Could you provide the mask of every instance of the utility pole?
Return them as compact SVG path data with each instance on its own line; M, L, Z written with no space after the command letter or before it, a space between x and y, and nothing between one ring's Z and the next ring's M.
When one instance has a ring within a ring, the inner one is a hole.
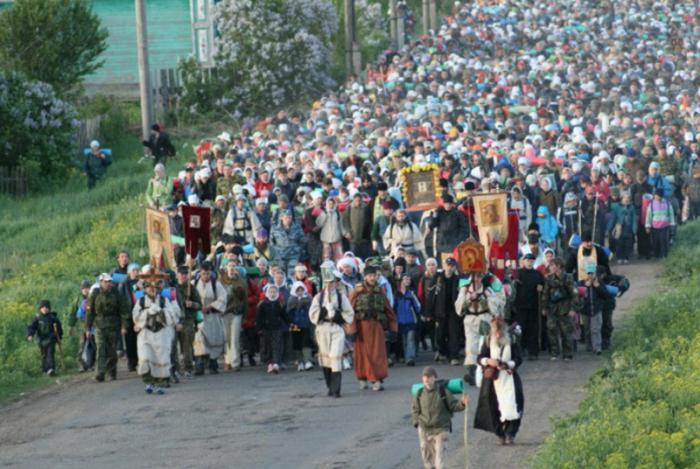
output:
M406 8L405 4L402 0L398 6L397 13L396 30L397 28L397 48L402 49L404 45L405 35L405 14Z
M141 110L142 126L142 136L144 140L148 140L150 133L150 128L153 122L153 118L152 97L150 79L150 73L148 57L147 22L146 17L145 0L135 0L136 29L137 37L137 52L139 71L139 83Z
M430 29L435 32L437 32L438 28L437 8L436 7L437 0L428 0L429 4Z
M428 35L430 30L430 19L429 0L422 0L422 19L423 31L424 35Z
M390 0L389 5L389 16L390 34L392 47L397 50L399 46L398 33L398 24L397 26L398 19L398 15L397 0Z
M361 57L359 48L356 42L355 7L354 0L344 0L345 31L346 66L348 74L352 74L359 76L361 72Z

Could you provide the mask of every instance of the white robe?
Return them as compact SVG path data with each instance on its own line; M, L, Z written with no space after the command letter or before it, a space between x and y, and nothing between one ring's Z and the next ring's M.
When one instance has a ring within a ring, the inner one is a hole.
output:
M493 383L497 398L501 422L516 420L522 416L518 413L515 387L515 383L512 374L507 372L507 370L500 370L498 377ZM496 337L492 337L489 346L491 357L489 358L499 359L507 364L509 369L515 368L515 363L511 358L511 348L510 344L505 344L502 351Z
M345 343L345 333L343 327L335 323L320 320L321 306L324 305L330 318L334 317L336 311L340 308L341 313L343 320L348 324L352 324L354 317L353 307L348 299L344 294L340 293L341 305L338 305L338 296L335 290L331 291L324 289L313 298L309 312L310 321L316 326L316 338L318 346L318 358L320 366L326 368L330 368L332 372L338 372L342 371L342 362Z
M156 378L166 378L170 376L171 361L170 357L172 344L175 332L174 327L180 314L179 308L175 302L164 299L164 305L162 309L165 314L166 326L155 333L145 327L148 316L158 314L161 310L159 298L152 301L146 294L143 300L144 307L141 309L141 300L137 301L132 311L133 322L140 330L137 337L138 361L138 374L143 376L149 373Z
M195 335L195 356L209 355L210 359L216 359L223 354L225 342L224 326L222 314L226 309L227 303L227 294L225 288L217 281L215 282L216 294L216 300L214 294L212 282L204 283L201 281L195 281L194 285L200 295L203 305L221 313L212 312L208 314L204 314L204 319Z

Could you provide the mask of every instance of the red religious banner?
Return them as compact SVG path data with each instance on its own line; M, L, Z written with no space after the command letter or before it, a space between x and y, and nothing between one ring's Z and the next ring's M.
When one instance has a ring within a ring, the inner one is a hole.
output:
M486 273L488 266L485 251L483 245L479 242L472 238L462 242L455 248L453 254L457 262L458 269L460 273Z
M195 257L200 250L206 255L210 254L211 246L211 210L205 207L182 206L185 243L185 250L188 255Z

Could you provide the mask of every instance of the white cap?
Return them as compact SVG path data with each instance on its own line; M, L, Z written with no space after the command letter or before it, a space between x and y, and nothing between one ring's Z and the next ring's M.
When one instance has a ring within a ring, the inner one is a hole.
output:
M101 273L98 278L98 281L112 281L112 277L110 274L106 273Z
M100 148L100 144L99 141L95 140L94 140L90 142L90 148L95 149Z

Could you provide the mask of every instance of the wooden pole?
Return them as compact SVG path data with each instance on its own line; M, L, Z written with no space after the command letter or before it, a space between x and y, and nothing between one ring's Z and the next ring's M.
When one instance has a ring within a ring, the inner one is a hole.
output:
M438 24L436 4L437 0L429 0L429 9L430 29L436 33L438 29Z
M398 7L397 14L396 24L397 44L397 48L399 49L403 48L404 44L405 32L405 7L402 3L402 5Z
M148 140L150 133L150 128L153 122L153 110L148 55L147 26L147 20L144 0L135 0L136 34L137 32L137 53L139 72L139 82L142 124L142 139Z
M422 0L422 15L423 32L426 36L429 34L430 26L429 0Z
M348 74L354 73L353 47L355 39L354 5L354 0L344 0L345 34L346 69Z
M394 49L396 49L399 47L397 22L398 16L397 0L390 0L389 5L389 17L390 30L391 44Z

